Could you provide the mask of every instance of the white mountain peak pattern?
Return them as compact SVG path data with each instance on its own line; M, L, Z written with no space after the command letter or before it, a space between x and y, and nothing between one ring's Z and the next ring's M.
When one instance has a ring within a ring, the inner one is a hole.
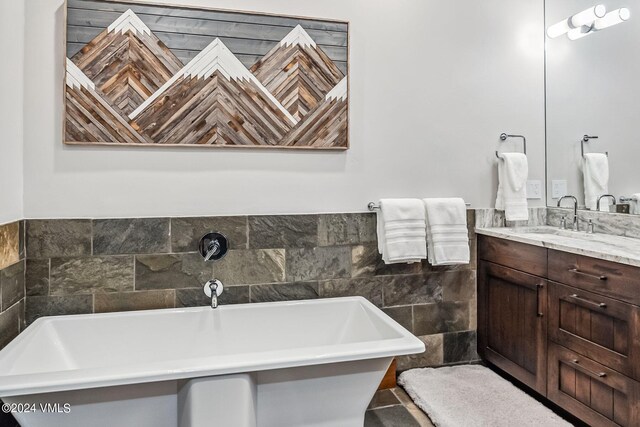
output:
M184 66L133 11L129 8L66 64L67 103L66 136L68 142L159 144L310 146L330 148L347 146L347 79L301 25L297 25L269 52L249 70L218 37ZM86 104L95 109L95 113L81 107ZM105 61L112 61L118 58L115 66Z
M143 21L130 9L125 12L115 21L107 28L108 32L119 32L124 35L126 32L130 31L136 34L144 34L151 35L151 31Z
M316 43L304 29L299 23L291 32L284 37L280 43L281 46L289 47L295 45L299 45L305 47L316 47Z
M345 76L325 97L326 100L337 100L346 101L348 92L348 86L347 77Z
M95 85L72 61L67 58L66 61L66 84L73 89L78 89L83 87L90 89L95 90Z

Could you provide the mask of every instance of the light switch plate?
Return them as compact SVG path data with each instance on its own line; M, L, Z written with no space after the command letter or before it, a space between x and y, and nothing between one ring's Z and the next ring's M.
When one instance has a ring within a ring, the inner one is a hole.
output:
M567 181L565 180L553 180L552 183L552 198L554 199L558 199L562 197L563 196L567 195Z
M527 199L541 199L542 197L542 185L540 180L528 180L526 189Z

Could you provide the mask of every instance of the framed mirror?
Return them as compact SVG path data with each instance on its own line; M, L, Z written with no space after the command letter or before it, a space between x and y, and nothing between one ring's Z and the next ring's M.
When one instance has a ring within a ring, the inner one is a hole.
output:
M566 194L576 196L582 209L597 209L596 200L605 193L614 195L619 205L614 207L610 198L602 199L600 211L636 212L640 214L640 204L628 199L637 199L640 192L640 135L638 127L640 118L640 0L545 0L546 56L547 189L548 206L556 206L560 197Z

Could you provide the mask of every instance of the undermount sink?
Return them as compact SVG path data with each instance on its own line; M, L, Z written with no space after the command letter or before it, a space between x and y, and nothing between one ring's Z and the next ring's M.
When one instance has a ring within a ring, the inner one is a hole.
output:
M593 238L597 236L597 233L586 233L584 230L576 231L549 226L538 226L536 227L524 227L514 228L513 231L517 233L527 234L546 235L550 235L581 239L584 238Z

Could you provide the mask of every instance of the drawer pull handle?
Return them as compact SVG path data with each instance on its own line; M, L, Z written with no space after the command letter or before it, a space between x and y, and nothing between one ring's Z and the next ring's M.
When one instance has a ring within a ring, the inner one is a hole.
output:
M593 376L600 378L604 378L608 375L604 372L594 372L588 369L587 369L580 365L580 361L577 359L573 359L572 362L580 371L588 375Z
M604 309L608 307L606 303L601 303L593 302L584 298L583 298L576 294L573 294L569 296L571 297L578 300L590 305L600 308Z
M576 268L570 268L569 271L575 274L597 279L603 281L605 281L609 278L605 275L594 275L583 272Z
M536 287L536 311L537 317L543 317L544 313L540 310L541 303L540 302L540 291L543 287L543 285L541 284L537 284Z

